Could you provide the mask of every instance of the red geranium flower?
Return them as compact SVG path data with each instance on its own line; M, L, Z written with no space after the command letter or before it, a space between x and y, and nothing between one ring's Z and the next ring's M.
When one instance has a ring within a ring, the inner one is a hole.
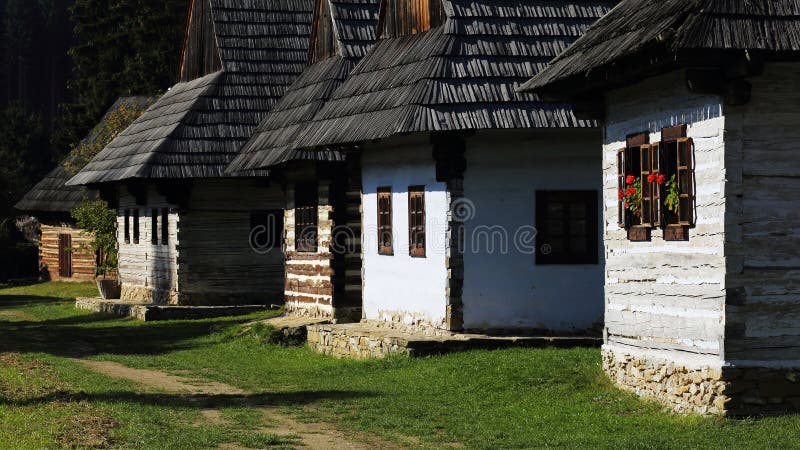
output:
M637 191L636 188L632 187L629 187L626 192L627 197L628 196L631 196L636 195Z
M621 200L623 199L625 195L623 190L620 189L618 193L620 201Z
M657 177L655 174L650 174L649 176L648 174L647 181L650 183L654 183L652 182L656 181Z
M625 202L624 205L625 208L628 208L629 207L629 203L627 202Z
M634 184L635 180L635 177L632 175L628 175L626 179L626 183L629 185L630 185Z
M666 182L666 175L660 174L662 175L658 175L657 180L658 185L663 184Z

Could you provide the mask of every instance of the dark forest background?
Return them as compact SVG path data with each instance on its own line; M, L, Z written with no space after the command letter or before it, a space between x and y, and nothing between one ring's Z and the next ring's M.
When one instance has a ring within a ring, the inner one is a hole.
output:
M176 82L183 32L189 0L0 0L0 159L0 253L7 252L22 239L13 225L16 214L12 206L86 135L118 97L129 95L158 95Z

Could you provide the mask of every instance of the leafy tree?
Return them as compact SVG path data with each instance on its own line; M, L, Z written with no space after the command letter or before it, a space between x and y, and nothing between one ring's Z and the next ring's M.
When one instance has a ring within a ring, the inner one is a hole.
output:
M118 263L118 253L116 237L116 214L114 210L109 208L108 204L102 200L91 200L85 199L71 214L78 226L90 234L92 238L86 248L101 256L96 271L97 275L107 275L112 273L116 270Z

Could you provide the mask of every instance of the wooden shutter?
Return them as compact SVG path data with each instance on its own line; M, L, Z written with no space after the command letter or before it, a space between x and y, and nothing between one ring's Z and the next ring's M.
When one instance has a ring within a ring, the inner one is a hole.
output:
M391 188L379 188L377 197L378 217L378 252L382 255L393 255L393 236L392 213L392 193Z
M653 209L652 187L648 180L652 169L651 164L652 150L650 144L646 144L639 147L640 155L640 165L639 170L641 194L640 221L641 225L647 227L652 227Z
M425 216L425 196L424 187L409 187L409 252L412 257L426 257L426 239Z
M651 222L654 227L661 227L663 214L662 213L662 186L657 182L651 183L652 211L652 217ZM650 173L656 177L656 178L661 175L661 168L663 164L661 146L660 142L651 144L650 149L650 162L651 166Z
M72 259L72 242L70 234L58 234L59 244L59 276L63 278L69 278L73 276Z
M676 161L677 161L677 177L680 199L679 203L678 220L679 224L683 226L694 226L694 208L695 198L693 174L693 159L694 147L693 140L689 138L678 138Z
M617 151L618 184L618 196L623 197L619 193L624 193L627 187L626 184L626 149L622 148ZM618 224L620 228L627 228L628 223L626 211L624 205L624 198L619 198L618 205Z

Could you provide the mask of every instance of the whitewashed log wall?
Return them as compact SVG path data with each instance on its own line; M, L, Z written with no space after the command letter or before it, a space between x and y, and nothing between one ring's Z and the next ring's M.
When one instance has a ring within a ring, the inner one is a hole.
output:
M685 360L697 365L717 366L721 365L725 327L726 272L725 243L725 196L726 180L723 107L720 98L690 93L687 89L683 72L675 72L609 93L603 162L606 269L605 280L605 319L606 349L622 353L664 356L672 360ZM697 227L691 229L689 242L665 242L661 230L654 230L652 242L629 242L625 230L618 228L617 150L625 147L626 135L648 131L652 142L660 140L661 128L688 123L688 134L695 142Z
M177 235L179 216L175 205L170 205L150 187L147 194L147 206L137 205L135 199L123 189L120 193L119 207L117 213L117 230L119 249L119 275L122 288L122 298L129 301L152 302L159 304L177 303L179 285L177 273ZM159 216L158 224L159 244L152 244L151 220L153 208L157 208L160 215L162 208L171 208L167 225L169 234L167 245L163 244L160 238L161 228L164 224ZM133 237L134 229L132 212L130 218L130 242L126 243L124 238L125 211L139 209L139 243L134 243Z
M729 302L727 316L726 362L739 366L800 367L800 92L797 88L797 81L800 77L800 63L768 64L764 73L749 80L753 85L752 102L742 107L730 108L726 113L726 172L729 180L727 249Z
M280 184L267 185L264 181L254 180L195 180L188 207L180 213L178 265L181 303L197 305L210 304L282 304L284 283L284 254L280 244L271 250L254 250L250 244L250 215L253 210L284 210L284 194Z

